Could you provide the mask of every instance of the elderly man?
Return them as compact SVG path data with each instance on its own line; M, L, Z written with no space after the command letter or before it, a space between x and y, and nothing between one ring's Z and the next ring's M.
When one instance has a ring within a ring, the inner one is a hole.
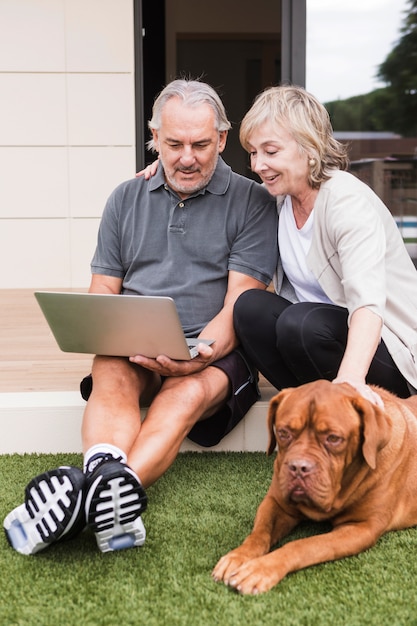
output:
M25 554L33 554L60 539L73 535L87 523L95 534L99 548L106 551L142 545L145 539L145 531L141 517L147 502L144 489L158 479L173 463L186 436L203 446L215 445L238 423L258 397L257 375L242 350L238 348L232 320L233 305L240 294L250 288L265 289L270 282L277 258L275 202L261 186L231 171L220 156L224 149L230 124L219 96L209 85L198 81L176 80L166 86L154 103L152 119L149 124L152 134L151 147L160 155L157 175L149 180L138 178L122 183L110 196L101 221L96 252L92 261L91 293L163 295L174 297L186 336L214 338L212 346L198 343L199 355L191 361L173 361L163 354L154 359L140 355L130 358L95 356L91 376L82 382L82 393L88 400L83 421L84 471L71 467L61 467L36 477L27 487L25 502L6 516L4 526L11 546ZM141 423L140 406L149 406L146 419Z

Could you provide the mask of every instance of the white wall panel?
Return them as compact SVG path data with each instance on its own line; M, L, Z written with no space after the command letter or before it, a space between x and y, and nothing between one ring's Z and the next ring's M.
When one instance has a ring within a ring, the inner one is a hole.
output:
M15 72L19 71L30 72L63 72L65 68L64 0L0 0L0 71Z
M67 148L63 147L0 147L0 218L29 218L66 217L68 213L68 185Z
M99 223L99 218L94 219L74 219L70 221L71 257L71 287L82 288L86 288L89 286L91 277L90 265L96 246Z
M24 145L22 146L43 145L49 146L65 145L67 141L66 114L66 94L65 75L59 74L0 73L0 145L5 146Z
M70 285L70 260L69 256L70 248L68 224L67 220L47 220L43 219L33 220L2 220L0 228L0 288L8 288L53 287Z
M123 181L135 177L135 151L132 145L127 147L73 147L69 149L70 213L72 217L100 217L108 197L114 188Z
M71 0L66 3L66 21L67 71L72 72L132 72L134 68L133 21L133 0Z
M98 223L107 197L118 183L131 177L135 174L134 43L133 0L0 0L0 288L48 288L87 287L90 281L90 261L95 248Z
M67 78L68 84L68 133L70 146L87 145L94 146L109 145L116 146L133 144L135 140L134 105L134 88L132 75L127 74L69 74Z

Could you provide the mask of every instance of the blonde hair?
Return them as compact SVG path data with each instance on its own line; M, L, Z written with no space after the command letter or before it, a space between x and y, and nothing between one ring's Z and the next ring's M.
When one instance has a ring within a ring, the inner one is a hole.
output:
M297 143L301 152L308 156L310 163L309 185L314 188L318 188L320 184L329 178L331 171L337 169L344 170L348 169L349 161L347 154L347 146L337 141L334 137L329 115L326 109L316 98L301 87L289 85L282 85L268 88L258 95L250 109L242 120L239 137L241 143L245 150L250 151L250 137L256 128L268 121L274 125L284 127L292 136Z

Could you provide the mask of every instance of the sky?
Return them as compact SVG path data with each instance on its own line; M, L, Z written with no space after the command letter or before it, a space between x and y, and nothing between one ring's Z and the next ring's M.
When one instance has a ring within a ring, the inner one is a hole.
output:
M379 66L385 59L401 36L400 29L403 24L404 12L408 7L407 0L307 0L306 88L322 102L346 98L367 93L385 85L374 78Z

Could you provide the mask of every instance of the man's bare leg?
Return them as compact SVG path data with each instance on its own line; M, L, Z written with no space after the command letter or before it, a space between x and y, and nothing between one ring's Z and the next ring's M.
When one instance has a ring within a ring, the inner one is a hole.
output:
M92 370L93 389L84 414L82 433L85 457L84 461L86 473L85 484L85 514L88 525L95 534L98 547L104 552L144 545L146 533L141 517L147 506L147 497L139 478L131 468L126 464L127 456L141 428L140 400L150 399L160 388L160 376L131 363L126 359L111 357L95 357Z
M145 420L128 455L128 463L140 477L145 487L153 483L164 474L174 461L185 438L195 423L216 413L225 402L230 392L229 379L223 371L215 367L209 367L199 373L183 377L166 379L159 392L154 399L149 409Z
M128 454L141 429L140 402L148 403L158 390L160 386L160 379L158 375L130 363L127 359L112 357L95 357L92 370L93 382L93 389L84 413L82 431L83 447L84 453L96 444L107 443L116 446Z
M228 376L218 368L210 367L196 374L166 379L161 388L159 378L147 370L131 364L124 359L96 357L93 368L93 389L84 416L83 431L84 447L87 452L86 507L87 522L95 534L99 548L103 551L116 550L143 545L146 534L141 517L146 508L147 500L143 485L148 486L160 477L175 460L182 442L195 423L214 414L226 400L230 392ZM139 398L148 400L154 396L145 421L141 425Z

